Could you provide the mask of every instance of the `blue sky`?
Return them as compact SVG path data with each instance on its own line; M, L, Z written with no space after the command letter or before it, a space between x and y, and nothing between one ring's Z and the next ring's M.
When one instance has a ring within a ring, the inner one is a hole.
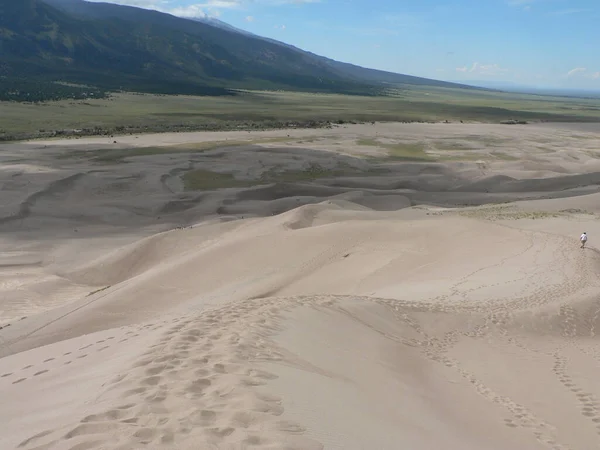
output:
M235 26L263 36L271 37L327 57L368 67L425 77L454 81L484 80L509 82L532 86L600 89L600 52L597 46L600 41L600 0L279 0L168 0L102 0L154 9L185 17L210 15Z

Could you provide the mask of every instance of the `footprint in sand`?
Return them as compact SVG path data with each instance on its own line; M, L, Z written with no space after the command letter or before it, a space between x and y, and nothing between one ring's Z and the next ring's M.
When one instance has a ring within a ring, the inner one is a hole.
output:
M78 426L69 432L63 437L66 439L70 439L75 437L88 435L95 434L108 433L114 430L114 425L107 423L86 423Z
M160 365L146 369L146 374L150 376L157 375L164 371L167 367L167 365L166 364L162 364Z
M33 436L20 443L18 446L19 448L24 447L33 442L52 433L52 431L44 431Z
M191 383L186 390L188 392L196 394L201 393L212 384L210 380L208 379L200 379Z
M147 388L143 387L139 387L141 388L136 388L125 391L122 395L123 398L126 398L130 396L139 395L145 393L147 390Z
M195 425L205 427L213 425L217 419L217 412L210 410L202 410L192 414L190 418L191 422Z
M134 437L135 437L140 440L141 443L144 444L150 443L158 433L157 430L150 428L141 428L134 433Z
M223 428L212 428L208 430L212 433L212 434L221 438L227 437L235 432L235 428L230 427L227 427Z
M175 441L175 436L173 432L169 431L165 431L167 432L164 432L161 438L161 444L170 444Z
M278 430L286 433L297 434L301 434L305 432L306 428L302 426L292 422L284 421L279 421L281 422L277 422L276 426Z
M159 384L161 380L161 377L159 376L150 376L141 381L143 382L142 383L146 385L154 386Z
M123 409L113 409L107 411L103 413L90 415L85 417L81 420L82 423L95 422L99 422L117 420L122 419L128 414L127 410Z

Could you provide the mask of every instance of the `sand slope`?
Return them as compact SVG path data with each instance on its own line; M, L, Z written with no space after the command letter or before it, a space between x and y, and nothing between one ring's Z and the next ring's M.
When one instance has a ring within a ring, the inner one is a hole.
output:
M0 151L0 449L241 449L588 450L600 447L599 302L600 170L598 126L431 124L375 124L325 130L173 134L75 140L4 144ZM193 168L234 177L234 184L224 189L185 190L181 175ZM590 236L589 248L580 249L577 238L585 230ZM407 161L404 152L418 149L422 161ZM211 141L247 141L213 149ZM305 168L319 166L320 177L306 177Z
M383 213L342 201L303 206L278 216L204 225L162 233L102 252L84 264L73 264L61 251L46 269L74 284L111 286L70 304L18 320L0 331L3 357L0 361L0 448L47 449L215 448L328 449L404 448L419 449L593 449L600 443L600 390L596 381L599 361L596 332L600 327L600 304L597 299L600 255L594 248L578 249L577 213L531 220L532 208L565 209L564 199L509 205L507 210L489 207L452 211L423 207ZM592 237L600 228L591 218L586 224ZM595 204L596 195L578 201Z

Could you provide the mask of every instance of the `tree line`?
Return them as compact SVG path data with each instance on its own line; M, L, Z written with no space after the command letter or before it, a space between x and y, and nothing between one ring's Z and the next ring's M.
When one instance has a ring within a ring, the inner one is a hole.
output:
M107 98L110 94L105 90L95 87L72 85L55 82L2 77L0 80L0 101L27 102L33 102L33 103L71 99L77 100Z

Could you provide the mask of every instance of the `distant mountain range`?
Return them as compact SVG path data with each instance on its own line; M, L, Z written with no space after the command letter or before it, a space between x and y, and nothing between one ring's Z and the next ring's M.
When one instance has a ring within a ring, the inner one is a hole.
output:
M370 69L332 60L271 39L260 37L233 27L216 19L186 19L150 10L105 3L92 3L80 0L0 0L0 80L58 81L90 85L109 90L119 89L145 92L218 95L230 93L230 89L283 89L354 94L377 94L386 88L401 85L417 85L476 89L480 88Z

